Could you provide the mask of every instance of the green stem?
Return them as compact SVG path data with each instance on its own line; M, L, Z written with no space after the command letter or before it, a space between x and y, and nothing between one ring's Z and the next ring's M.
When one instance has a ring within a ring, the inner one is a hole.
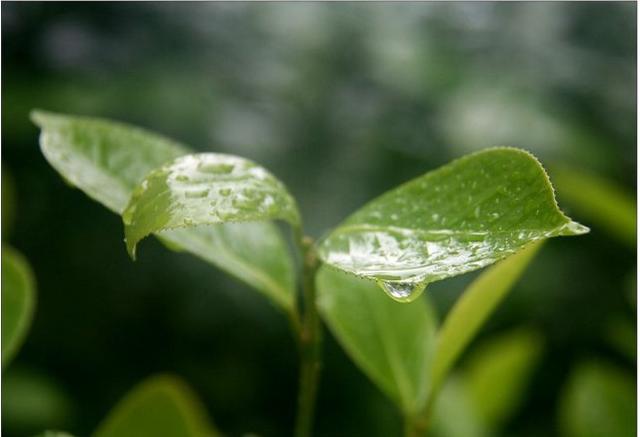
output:
M427 435L428 422L424 417L418 416L413 416L407 415L404 419L404 437L426 437Z
M309 237L299 239L303 255L303 291L302 295L303 307L299 333L300 355L301 362L298 401L298 408L294 436L299 437L307 437L311 435L317 390L321 364L321 329L316 304L315 276L319 265L318 259L314 249L313 242Z

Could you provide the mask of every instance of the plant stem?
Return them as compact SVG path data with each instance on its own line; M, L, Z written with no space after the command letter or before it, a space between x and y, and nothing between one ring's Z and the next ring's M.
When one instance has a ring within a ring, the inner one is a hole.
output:
M313 242L310 238L306 237L299 240L303 255L303 272L302 279L303 291L302 295L303 303L303 309L299 333L300 357L301 362L298 401L298 408L294 436L299 437L307 437L311 435L317 390L321 364L320 348L321 342L321 329L316 304L315 276L319 265L318 259L314 249Z
M407 415L404 419L404 437L426 437L427 435L428 422L424 417Z

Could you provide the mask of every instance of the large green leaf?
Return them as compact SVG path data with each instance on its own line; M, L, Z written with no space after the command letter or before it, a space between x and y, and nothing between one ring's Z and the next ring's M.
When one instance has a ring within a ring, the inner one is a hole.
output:
M376 290L376 286L370 282L323 267L318 274L317 281L319 309L324 320L347 353L369 378L407 414L415 414L423 405L430 387L429 372L433 355L435 328L434 316L425 298L408 305L395 302Z
M42 152L51 165L68 181L114 212L121 214L125 209L134 189L150 171L191 152L188 148L158 135L125 124L93 118L61 115L38 111L32 113L32 119L42 130L40 141ZM171 247L188 251L228 272L264 293L285 309L291 310L293 303L294 275L293 263L285 241L275 225L269 221L256 223L228 224L162 232L160 238Z
M476 350L466 363L465 369L463 374L466 388L471 402L488 430L499 430L504 423L520 405L526 388L542 351L542 341L539 335L533 331L521 329L509 332L490 339L485 342Z
M616 184L599 176L580 170L574 169L564 166L553 167L552 175L559 191L561 199L574 208L577 214L584 216L585 220L592 221L594 226L600 227L622 242L635 249L636 241L636 220L637 210L635 196Z
M35 284L32 272L26 260L17 251L3 245L2 252L2 302L1 337L2 367L4 368L14 356L23 342L31 322L35 306Z
M160 375L148 379L135 388L117 405L94 433L94 437L155 437L160 436L183 437L211 437L219 435L209 423L203 407L189 388L180 380L172 376Z
M320 255L325 262L337 268L364 278L376 280L391 297L403 301L415 299L428 283L481 268L516 252L530 242L560 235L575 235L587 232L587 228L570 220L558 208L550 182L540 163L530 153L512 148L496 148L469 155L406 183L378 197L352 215L336 229L320 244Z
M480 328L521 275L540 247L543 242L537 242L530 245L518 253L502 261L481 274L477 279L472 282L450 311L438 333L437 349L432 372L434 391L433 396L463 350L477 333Z
M625 372L609 364L598 362L587 362L582 364L574 370L562 395L559 413L560 422L564 436L571 437L631 437L636 435L636 382L634 374Z
M248 160L234 156L210 153L204 153L183 156L149 173L134 191L123 215L127 248L134 258L137 242L151 233L173 229L234 222L244 222L283 219L295 226L299 226L299 215L295 202L282 183L263 168Z

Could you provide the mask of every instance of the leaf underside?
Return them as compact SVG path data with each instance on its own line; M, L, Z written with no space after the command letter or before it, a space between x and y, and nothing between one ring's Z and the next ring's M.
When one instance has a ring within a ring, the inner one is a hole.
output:
M347 353L369 378L407 414L416 413L424 403L429 389L429 376L435 341L435 325L434 314L426 300L421 300L408 305L395 302L377 291L374 283L324 267L319 272L317 277L318 305L322 317Z
M494 148L466 156L406 183L373 200L348 218L329 235L319 246L320 255L324 262L336 268L361 277L377 281L390 296L403 302L415 299L428 283L476 270L511 255L533 241L564 235L577 235L589 231L584 226L572 221L559 210L550 181L540 163L528 152L511 148Z
M149 172L181 156L192 153L187 147L150 132L124 124L95 118L62 115L39 111L34 111L31 119L41 128L40 145L45 158L66 180L115 213L122 215L135 188ZM290 311L293 306L294 274L293 263L285 241L274 222L252 222L239 224L221 224L213 226L165 231L157 236L170 247L187 251L224 270L265 294L280 307Z
M14 249L4 246L2 252L2 333L1 337L2 347L2 368L6 366L15 355L23 342L30 325L33 315L35 304L35 284L32 271L25 259Z

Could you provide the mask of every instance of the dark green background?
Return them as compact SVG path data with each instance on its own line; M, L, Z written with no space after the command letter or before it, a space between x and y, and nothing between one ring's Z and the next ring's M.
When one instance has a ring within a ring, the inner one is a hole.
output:
M195 388L218 427L235 436L250 431L267 436L287 436L293 420L298 356L285 319L259 294L193 257L168 251L155 241L144 242L135 264L126 255L120 219L64 183L39 153L36 128L27 120L31 108L109 117L145 126L201 149L236 154L260 162L285 182L299 201L309 234L318 237L371 197L467 152L499 144L527 148L547 164L561 163L602 175L636 193L636 7L634 3L332 3L2 3L2 164L4 187L13 186L13 202L3 208L13 214L2 238L23 252L32 263L38 282L38 305L33 327L21 352L3 378L3 436L24 436L50 426L86 436L119 398L135 383L158 370L178 373ZM614 315L634 316L629 296L635 296L635 253L565 204L559 192L560 204L570 216L592 227L589 236L552 240L482 332L480 337L525 325L543 333L546 349L517 415L507 425L505 435L548 436L555 435L558 396L575 363L599 356L635 373L635 362L613 348L603 335L607 321ZM354 366L327 333L324 349L326 356L317 416L317 436L394 436L401 423L394 408ZM429 292L443 315L474 274L433 285ZM24 406L9 407L11 386L17 385Z

